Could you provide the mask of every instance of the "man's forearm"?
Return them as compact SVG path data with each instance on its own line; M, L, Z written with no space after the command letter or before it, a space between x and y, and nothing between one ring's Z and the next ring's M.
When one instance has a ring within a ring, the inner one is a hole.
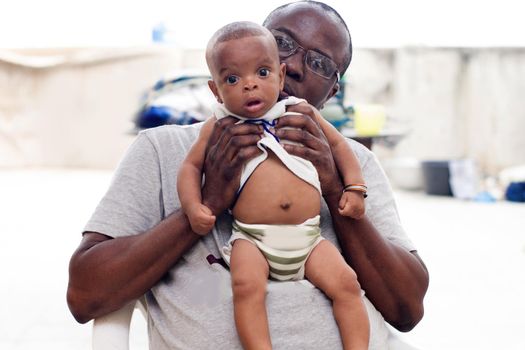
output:
M70 262L69 279L67 298L70 309L77 321L83 323L121 308L127 303L141 296L157 282L200 237L191 231L187 218L181 211L176 211L149 231L135 235L113 239L97 233L86 233L79 247L73 255Z
M335 230L345 258L356 272L360 283L370 300L389 324L402 331L407 331L413 328L423 316L423 299L428 286L428 274L426 268L417 255L385 239L375 228L367 218L356 220L338 215L336 199L328 199L327 203L331 213Z

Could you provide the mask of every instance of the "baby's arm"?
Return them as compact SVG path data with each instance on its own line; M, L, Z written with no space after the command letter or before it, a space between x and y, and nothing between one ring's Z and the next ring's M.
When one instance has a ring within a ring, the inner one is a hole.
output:
M359 219L363 217L365 213L365 207L364 200L366 193L366 188L364 180L362 176L360 165L354 153L345 138L336 128L316 112L317 120L329 142L336 165L344 181L345 190L342 195L339 205L339 211L341 215ZM356 187L351 187L353 185Z
M192 146L181 166L178 176L177 183L177 189L182 208L189 220L193 231L200 235L205 235L211 230L215 222L215 217L209 208L202 204L201 190L202 184L202 170L204 162L207 142L213 128L215 122L215 118L210 118L204 124L196 141Z

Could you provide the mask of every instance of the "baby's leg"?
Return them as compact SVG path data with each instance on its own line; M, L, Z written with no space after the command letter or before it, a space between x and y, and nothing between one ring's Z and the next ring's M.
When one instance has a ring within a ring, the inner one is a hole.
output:
M232 250L230 264L232 279L234 310L234 314L237 331L244 349L271 349L271 344L265 303L266 289L269 271L268 263L263 255L255 245L248 241L240 239L235 241Z
M334 245L327 240L323 240L314 249L307 260L305 268L305 274L309 281L321 290L332 300L334 316L338 325L341 336L344 349L368 349L369 337L369 322L367 312L362 299L360 286L355 273L344 260L342 256Z

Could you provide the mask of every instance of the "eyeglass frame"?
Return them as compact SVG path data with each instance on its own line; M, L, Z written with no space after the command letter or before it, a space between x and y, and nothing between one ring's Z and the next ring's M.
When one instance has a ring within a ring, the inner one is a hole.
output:
M297 43L298 42L288 34L275 29L270 30L275 39L276 34L280 36L284 36L290 39L295 44L295 48L290 53L286 55L282 55L278 45L277 46L280 58L287 58L292 56L297 53L297 50L300 49L305 52L304 57L304 63L307 68L313 73L325 79L331 79L332 76L328 77L320 74L314 70L306 63L308 54L310 51L325 58L334 64L334 66L337 67L337 65L332 59L325 55L319 52L310 49L306 49ZM335 69L334 73L336 77L336 83L340 81L340 73L336 67Z

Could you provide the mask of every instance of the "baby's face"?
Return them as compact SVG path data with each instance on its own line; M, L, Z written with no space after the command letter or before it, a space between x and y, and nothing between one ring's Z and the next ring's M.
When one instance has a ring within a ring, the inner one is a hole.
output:
M285 67L279 63L278 52L272 37L260 36L252 36L223 42L217 44L213 53L213 67L212 71L213 81L210 81L210 87L220 103L224 103L227 109L233 113L248 118L257 118L262 116L276 103L280 92L283 88Z

